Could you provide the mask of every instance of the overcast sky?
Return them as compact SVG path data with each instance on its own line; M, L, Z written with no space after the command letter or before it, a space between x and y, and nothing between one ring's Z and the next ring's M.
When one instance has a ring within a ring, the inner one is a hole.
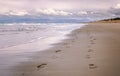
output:
M0 8L13 9L26 9L24 10L28 9L31 10L29 9L44 8L48 8L46 9L50 8L64 10L71 10L75 9L79 10L84 9L107 9L111 7L115 6L115 5L120 3L120 0L0 0Z
M37 11L37 12L49 14L64 15L70 15L72 14L64 11L72 11L85 10L83 11L88 10L99 10L103 9L106 10L111 8L112 7L116 9L120 8L120 0L0 0L0 13L2 13L2 14L7 12L7 13L12 11L11 15L12 14L18 13L15 15L23 15L28 13L28 11L33 11L33 13L36 9ZM82 14L87 14L84 12L82 12Z

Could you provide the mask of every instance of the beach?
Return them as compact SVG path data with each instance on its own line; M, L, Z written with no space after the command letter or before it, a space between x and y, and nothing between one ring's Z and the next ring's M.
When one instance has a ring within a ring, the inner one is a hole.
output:
M1 9L0 10L0 76L120 76L120 0L63 0L1 0L0 5Z
M73 31L72 33L68 35L71 38L67 39L66 39L59 43L55 44L53 44L54 47L50 49L44 51L38 52L33 56L30 58L33 58L29 61L20 63L20 64L10 69L15 72L14 73L13 76L68 76L66 75L71 76L120 76L120 58L119 60L120 54L120 34L119 36L120 30L120 23L89 23L88 25L81 28Z
M4 24L0 24L0 76L13 76L16 70L12 69L14 67L22 63L23 62L28 62L34 60L33 58L36 54L37 53L45 50L54 47L53 43L54 44L62 42L62 40L70 38L67 35L69 34L74 30L82 27L86 25L82 23L71 23L73 24L67 23L6 23Z

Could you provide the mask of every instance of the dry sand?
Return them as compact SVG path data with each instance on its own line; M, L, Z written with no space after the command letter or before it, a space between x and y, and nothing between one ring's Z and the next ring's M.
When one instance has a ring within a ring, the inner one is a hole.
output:
M68 35L70 36L70 39L65 40L61 43L57 44L55 44L55 47L51 49L45 51L39 52L34 56L32 61L26 62L21 63L19 66L14 67L15 75L13 76L120 76L120 34L120 23L90 23L90 24L80 29L73 31L72 34Z

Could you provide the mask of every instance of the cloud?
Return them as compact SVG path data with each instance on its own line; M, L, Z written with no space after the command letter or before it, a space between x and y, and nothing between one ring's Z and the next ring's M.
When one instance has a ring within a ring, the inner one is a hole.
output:
M0 10L0 15L9 15L22 16L29 15L29 13L27 11L23 10L13 10L3 9L5 10Z
M85 11L81 11L77 13L79 14L77 15L87 15L89 13Z
M120 2L120 0L113 0L115 1L111 0L0 0L0 7L2 8L6 7L4 8L7 8L11 10L18 9L27 10L25 9L29 10L38 8L41 9L51 8L59 10L79 10L83 9L81 10L86 9L104 9L108 8L117 3Z
M26 11L22 10L23 11L15 10L14 11L10 11L8 14L8 15L12 15L21 16L29 15L30 14Z
M120 3L117 4L109 9L109 12L115 16L120 16Z
M117 5L112 8L119 9L120 9L120 4L115 4Z
M48 9L36 9L36 13L40 14L47 15L60 16L65 16L72 15L72 13L61 10Z
M0 14L6 15L9 11L8 9L2 8L0 10Z
M74 15L70 12L69 12L61 10L47 9L41 9L37 8L39 9L35 9L31 11L27 10L18 10L14 9L14 10L5 9L1 9L0 12L1 15L12 15L19 16L32 15L38 15L38 16L42 15L55 16L69 16ZM33 11L34 11L34 12L33 13Z
M96 14L96 11L81 11L76 14L80 15L89 15Z

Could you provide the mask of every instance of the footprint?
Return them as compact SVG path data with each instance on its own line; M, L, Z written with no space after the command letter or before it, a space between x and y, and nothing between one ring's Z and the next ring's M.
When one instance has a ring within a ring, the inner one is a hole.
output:
M94 37L93 40L96 40Z
M86 58L89 59L91 58L90 55L86 55Z
M94 38L92 37L94 36L90 36L90 39Z
M92 52L94 50L90 49L89 48L88 52Z
M55 52L57 53L63 51L61 50L56 50Z
M91 41L91 44L95 44L94 41Z
M59 58L56 56L52 56L52 60L53 59Z
M37 70L41 70L40 69L45 67L47 64L45 63L43 63L37 66Z
M22 76L25 76L24 72L23 74L22 72Z
M95 64L89 64L89 69L93 69L98 68Z

